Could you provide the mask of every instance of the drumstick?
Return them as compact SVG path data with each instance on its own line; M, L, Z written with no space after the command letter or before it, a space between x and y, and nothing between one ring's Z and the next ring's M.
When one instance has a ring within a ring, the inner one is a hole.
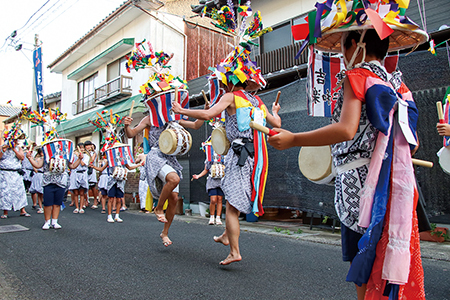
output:
M275 135L279 133L269 128L254 122L255 121L250 121L250 122L249 126L254 129L264 133L270 136L274 136Z
M278 91L275 103L276 106L278 104L281 92L282 91Z
M445 123L444 118L443 110L442 106L442 102L438 101L437 103L436 101L437 110L439 119L439 123L442 124L444 124Z
M112 109L110 109L110 123L113 124L113 116Z
M433 162L423 160L412 158L412 163L415 165L431 168L433 167Z
M77 145L78 152L81 153L80 147L78 146Z
M203 89L201 92L202 92L205 102L205 105L209 105L209 102L205 93Z
M129 115L130 119L132 116L133 110L135 101L133 99L130 110Z
M175 102L178 102L178 86L175 86Z
M106 126L107 123L103 118L98 112L96 112L97 114L105 124Z

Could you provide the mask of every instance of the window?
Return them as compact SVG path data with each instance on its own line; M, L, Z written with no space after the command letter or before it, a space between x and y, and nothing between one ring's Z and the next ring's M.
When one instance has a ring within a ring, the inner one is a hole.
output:
M122 58L118 59L111 63L107 65L107 81L113 80L121 75L127 75L128 73L125 66L125 63L127 60L124 55Z
M78 82L78 93L77 102L74 103L73 110L73 114L77 114L84 111L89 109L95 106L94 96L95 92L96 80L98 76L97 73L82 81Z
M269 32L261 36L260 39L261 53L265 53L287 46L292 44L291 29L291 25L289 21L283 24L275 27L273 27L273 32Z

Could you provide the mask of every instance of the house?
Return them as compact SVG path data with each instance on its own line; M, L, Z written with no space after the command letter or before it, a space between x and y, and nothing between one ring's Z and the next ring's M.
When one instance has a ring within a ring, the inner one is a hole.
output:
M141 101L140 86L148 80L150 73L149 69L127 72L125 65L126 57L135 48L135 44L145 40L151 42L155 51L163 51L175 54L170 62L172 74L188 79L206 75L208 66L218 62L217 58L223 57L227 50L229 37L219 32L203 20L191 20L190 5L196 2L187 0L181 1L127 0L47 66L52 72L62 74L61 111L67 114L68 121L63 122L57 130L61 135L77 143L91 140L99 150L102 142L102 133L89 123L104 111L110 111L121 116L128 114L134 101L133 118L136 125L143 117L147 110ZM131 194L137 194L138 179L130 175L126 192L127 201L130 201ZM134 147L142 143L142 134L128 140L120 130L122 141ZM185 177L189 177L189 161L187 157L181 157L180 162L185 168ZM189 198L189 183L181 186L180 195Z

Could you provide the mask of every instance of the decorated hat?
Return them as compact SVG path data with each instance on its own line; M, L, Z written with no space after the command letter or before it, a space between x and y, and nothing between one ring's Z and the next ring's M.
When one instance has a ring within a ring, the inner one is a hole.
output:
M155 52L150 42L149 42L144 39L141 43L136 43L135 47L130 56L126 56L127 61L126 66L127 71L130 72L132 68L136 71L147 68L151 70L151 74L147 82L140 86L140 93L144 94L144 99L152 96L158 93L168 91L177 87L180 89L188 89L187 82L178 76L175 76L170 73L171 66L167 63L173 58L173 54L168 54L163 51Z
M343 35L350 31L363 31L369 29L375 29L381 39L389 37L389 51L396 51L409 48L413 48L427 41L428 37L427 33L419 29L419 26L407 17L406 18L405 12L409 5L409 1L405 0L357 0L353 1L347 0L328 0L323 3L316 3L316 10L309 13L308 20L310 30L309 35L302 46L301 52L308 43L313 44L316 49L326 52L339 53L343 51L342 43Z
M219 79L224 84L232 83L234 85L241 83L247 83L246 90L253 91L264 87L266 83L256 63L251 60L250 55L253 46L259 46L251 41L252 40L272 30L271 28L263 28L261 15L259 11L253 14L251 19L252 11L250 7L250 0L243 5L234 5L233 0L228 0L226 5L219 9L205 5L199 13L203 18L205 16L213 20L212 24L228 34L234 36L235 45L233 50L215 67L210 69Z
M87 121L97 128L93 132L105 130L105 132L102 136L102 141L103 147L101 148L101 152L105 152L105 151L114 147L119 147L123 145L127 146L121 143L120 139L116 131L118 127L124 127L123 121L125 117L121 117L117 114L113 114L112 110L103 110L100 115L97 111L97 118L93 120L89 120ZM106 116L109 112L109 117ZM102 115L105 114L105 119Z
M61 122L66 120L67 115L66 113L62 114L58 107L54 111L50 108L48 109L44 109L39 112L30 108L25 104L22 103L22 107L20 117L40 126L44 129L44 139L42 144L46 143L52 140L60 138L60 136L56 129L56 128Z
M14 122L10 129L6 128L4 129L3 134L3 139L5 144L12 148L13 148L18 145L18 140L22 140L26 139L26 135L22 129L21 128L21 123L19 119L18 121Z

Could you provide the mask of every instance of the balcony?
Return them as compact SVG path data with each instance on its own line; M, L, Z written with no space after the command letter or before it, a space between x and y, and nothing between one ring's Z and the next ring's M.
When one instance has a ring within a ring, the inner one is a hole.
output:
M132 77L122 75L118 77L95 89L94 95L96 104L106 105L111 103L121 98L128 97L132 96L132 90L131 85L132 81Z
M72 114L75 115L94 107L99 104L103 105L107 105L120 99L132 96L132 90L131 85L132 81L132 77L122 75L95 89L93 94L91 94L77 101L72 103Z
M91 108L96 106L94 99L94 94L91 94L77 101L72 103L72 114L75 115L87 110Z
M302 65L307 64L308 60L308 51L305 50L300 56L298 60L294 58L300 49L302 43L297 43L274 50L270 52L264 53L255 57L257 65L261 68L261 72L263 75L274 72L288 69L293 67Z

